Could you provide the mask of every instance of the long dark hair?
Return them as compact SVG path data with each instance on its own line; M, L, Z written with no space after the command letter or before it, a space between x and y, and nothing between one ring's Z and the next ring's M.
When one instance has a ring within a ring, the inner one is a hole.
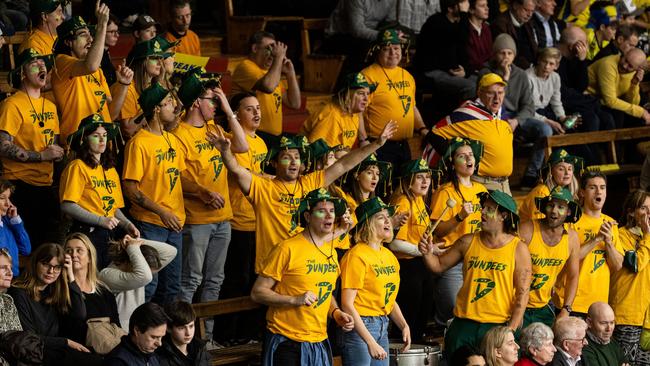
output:
M94 169L98 166L98 162L95 159L89 148L88 135L89 135L96 131L96 128L91 130L86 131L83 137L83 142L79 148L76 153L76 158L82 160L85 164ZM112 168L116 166L116 155L113 149L115 142L107 139L106 144L106 150L101 154L99 164L106 170Z

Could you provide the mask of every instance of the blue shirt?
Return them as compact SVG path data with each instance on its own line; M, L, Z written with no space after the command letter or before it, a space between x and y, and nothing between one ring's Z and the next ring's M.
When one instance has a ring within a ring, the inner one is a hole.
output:
M22 220L19 215L11 219L6 216L3 216L0 221L0 248L7 248L12 259L12 268L13 276L16 277L19 275L19 255L29 255L31 252L31 243L28 235L24 227Z

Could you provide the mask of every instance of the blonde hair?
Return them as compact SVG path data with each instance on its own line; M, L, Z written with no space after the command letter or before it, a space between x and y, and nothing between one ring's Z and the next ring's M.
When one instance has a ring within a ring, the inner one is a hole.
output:
M72 233L65 238L65 242L64 249L68 249L68 243L72 240L78 240L82 242L84 246L88 253L88 265L86 277L86 280L90 286L91 292L100 291L101 286L106 286L98 279L97 272L98 274L97 265L97 252L93 244L86 234L76 232Z
M512 330L505 326L496 326L488 331L485 335L481 343L481 351L485 357L487 366L499 366L500 362L496 355L495 351L504 345L507 334L512 334Z
M539 51L537 59L538 62L549 59L554 59L558 62L558 64L561 59L561 53L558 48L552 47L547 47Z
M377 232L374 225L375 221L379 219L377 214L382 211L379 211L364 221L360 227L359 227L354 235L354 241L357 243L363 242L364 243L369 243L372 238L377 237ZM392 241L392 237L386 241L387 242Z
M571 193L574 199L578 199L578 193L580 185L576 177L576 173L574 170L571 181L566 187ZM549 191L552 191L556 187L560 185L555 181L552 173L553 169L558 163L554 165L548 170L548 174L543 183L548 187ZM568 163L568 164L572 165L574 164Z

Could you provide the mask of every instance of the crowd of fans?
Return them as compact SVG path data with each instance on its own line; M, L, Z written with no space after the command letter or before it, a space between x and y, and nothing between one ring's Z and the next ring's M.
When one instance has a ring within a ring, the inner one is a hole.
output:
M192 9L188 0L172 0L167 30L147 14L128 19L136 42L125 61L114 64L108 49L117 44L121 22L104 3L97 0L93 23L64 12L65 1L31 0L23 13L18 7L0 17L0 29L23 14L32 25L8 78L15 92L0 103L0 364L91 365L208 365L210 350L237 343L263 342L263 365L332 365L332 353L340 355L344 365L388 365L389 354L403 352L444 332L444 360L450 365L650 365L650 192L630 191L616 220L603 212L608 190L606 175L585 168L599 161L599 145L556 150L545 160L540 139L551 135L645 125L650 119L641 90L647 55L636 45L648 24L633 3L568 1L557 8L554 0L450 0L418 2L393 0L341 0L333 11L323 48L349 55L334 97L306 120L297 136L283 133L283 107L300 108L302 95L287 45L263 29L250 36L248 56L234 69L230 96L221 88L220 77L197 67L180 74L174 68L175 53L201 55L200 39L191 29ZM195 336L195 314L190 304L246 295L266 307L265 322L255 316L208 319L203 340ZM511 193L515 144L533 146L521 185L532 188L519 207ZM431 93L442 120L426 122L419 110L422 92ZM425 142L422 158L412 159L409 143L416 135ZM411 41L416 48L412 67L404 68Z

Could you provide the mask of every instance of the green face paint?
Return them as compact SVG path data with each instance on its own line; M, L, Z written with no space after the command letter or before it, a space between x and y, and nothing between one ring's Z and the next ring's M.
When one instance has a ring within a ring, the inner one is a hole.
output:
M100 139L101 138L97 135L90 135L89 134L88 139L90 143L98 144Z
M147 60L150 65L157 65L159 61L158 59L149 59Z
M484 208L483 211L485 214L486 218L492 219L496 219L498 210L495 208Z
M40 71L40 67L36 66L30 66L28 70L29 73L33 75L36 74L38 74Z
M558 210L558 214L562 216L566 214L567 212L567 208L565 207L559 207Z
M317 218L322 219L325 217L325 212L322 210L318 210L313 212L313 216Z

